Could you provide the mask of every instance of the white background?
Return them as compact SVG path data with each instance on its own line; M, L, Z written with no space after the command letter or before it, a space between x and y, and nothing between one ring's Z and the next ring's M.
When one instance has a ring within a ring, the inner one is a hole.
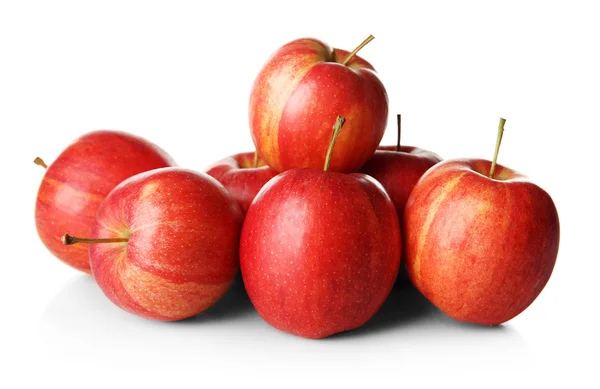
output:
M2 251L0 277L0 386L7 388L28 386L76 388L101 387L175 387L184 383L195 387L296 386L422 387L428 385L469 387L566 385L580 387L598 385L598 258L598 141L600 100L599 12L592 1L534 2L521 1L465 2L320 1L272 2L136 2L134 1L54 2L4 1L0 3L0 134L2 177L0 192ZM44 171L30 162L38 155L50 163L68 143L84 132L102 128L125 130L145 137L166 149L182 166L202 170L209 164L229 154L253 150L247 123L247 106L251 84L264 61L279 46L297 37L312 36L349 51L371 33L377 38L360 53L376 67L390 98L390 126L383 143L394 143L394 114L403 113L403 143L431 149L445 157L492 157L499 115L508 119L499 162L524 173L553 196L560 215L562 233L558 261L547 288L527 311L498 329L465 325L450 321L410 289L396 289L380 313L361 330L319 341L304 340L274 330L260 319L239 286L211 310L193 320L177 323L149 322L121 311L108 302L90 279L54 259L38 240L33 219L35 196Z

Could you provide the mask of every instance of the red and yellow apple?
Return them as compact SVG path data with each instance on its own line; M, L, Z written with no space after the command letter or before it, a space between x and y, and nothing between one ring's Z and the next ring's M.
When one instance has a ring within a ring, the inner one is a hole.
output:
M113 190L100 205L90 238L63 237L65 244L89 243L89 256L93 275L101 289L111 301L126 311L146 318L169 321L182 319L197 315L216 302L224 295L239 269L238 248L241 226L243 217L239 206L220 183L208 175L177 168L165 168L139 174L124 181Z
M399 219L402 223L403 218L404 208L412 190L422 175L430 168L443 159L433 152L410 146L400 146L401 128L401 115L397 115L397 128L398 134L397 145L393 146L379 146L377 150L367 163L362 167L360 171L373 177L382 184L395 206L398 214Z
M142 172L174 165L173 160L159 147L139 137L122 132L103 130L87 133L71 143L47 169L39 189L36 202L35 215L37 231L44 245L58 258L65 263L88 274L90 270L87 248L82 246L64 246L61 242L61 237L67 231L80 236L88 236L91 232L95 215L100 204L111 190L125 179ZM45 163L38 158L37 162L45 167Z
M280 48L271 56L258 75L252 88L249 106L249 119L253 141L261 158L271 167L279 172L294 168L322 168L331 136L330 127L338 115L346 116L348 123L336 144L330 169L337 172L355 172L372 156L383 136L387 122L388 110L388 100L386 90L371 65L363 59L354 54L373 37L370 37L353 52L332 48L320 40L306 38L293 41Z
M246 213L251 203L261 188L272 178L278 173L269 167L261 159L257 159L255 164L255 153L249 152L234 155L223 159L217 162L208 168L206 173L218 180L229 192L241 207L244 214Z
M379 183L369 176L357 173L349 175L317 169L293 169L280 174L268 182L259 193L248 210L243 227L240 244L240 261L242 276L250 299L262 318L276 328L305 338L320 338L360 327L377 312L389 294L396 278L400 262L401 242L399 223L393 204Z
M400 223L402 232L405 232L406 228L403 224L403 216L405 207L411 192L418 181L425 172L441 160L438 155L430 151L410 146L401 146L398 152L396 146L380 146L371 159L359 171L374 178L382 185L394 204ZM397 280L397 282L408 282L405 266L401 266Z
M405 264L412 283L437 307L456 320L485 325L498 325L511 319L526 309L538 296L550 278L556 260L559 244L559 221L556 208L549 194L514 170L498 165L491 170L492 162L478 159L457 159L439 163L428 171L419 181L410 195L404 214Z
M402 220L405 205L413 188L424 173L430 168L442 160L438 155L430 151L411 146L401 146L398 151L395 146L380 146L371 159L361 168L361 172L373 177L382 184L395 206L400 220Z

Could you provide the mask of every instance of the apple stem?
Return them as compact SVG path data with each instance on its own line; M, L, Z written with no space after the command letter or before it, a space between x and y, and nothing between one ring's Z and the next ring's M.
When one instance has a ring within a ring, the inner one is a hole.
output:
M343 116L338 116L334 125L332 135L327 152L324 167L324 171L328 171L330 164L334 146L340 131L346 120Z
M504 118L500 118L499 124L498 126L498 130L494 155L491 166L489 176L489 178L493 178L495 172L498 154L503 135L504 129L504 125L506 121Z
M74 237L66 234L61 238L63 245L73 245L79 243L119 243L128 242L128 238L100 238L96 239L92 238L84 238Z
M398 152L400 151L401 141L401 114L397 114L397 142L396 151Z
M374 39L374 35L369 35L366 39L349 54L348 55L342 63L342 65L347 65L356 55L359 51L371 41Z
M47 165L41 158L37 157L36 157L33 162L37 165L41 166L46 169L49 167Z
M258 153L259 152L255 151L254 156L253 167L256 168L258 167L258 163L259 159Z

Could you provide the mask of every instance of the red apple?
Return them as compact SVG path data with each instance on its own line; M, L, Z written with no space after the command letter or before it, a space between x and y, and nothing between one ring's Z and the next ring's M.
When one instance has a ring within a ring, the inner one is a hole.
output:
M362 326L377 312L390 292L398 272L401 247L400 228L393 204L381 186L372 178L363 174L344 174L316 169L293 169L276 176L263 187L248 210L242 231L240 246L240 262L243 279L250 299L263 319L276 328L305 338L320 338Z
M556 260L559 243L559 221L557 211L551 197L543 190L515 171L499 165L491 170L492 161L474 159L456 159L440 163L429 170L416 185L405 208L404 226L406 265L411 282L435 305L455 320L486 325L498 325L511 319L527 308L538 296L550 278Z
M92 272L99 286L109 299L124 310L146 318L161 320L177 320L191 317L203 311L221 298L233 280L238 270L238 246L242 220L242 215L238 205L219 182L207 175L177 168L164 168L140 174L126 180L116 187L101 204L89 239L74 238L68 235L64 237L65 244L89 243L89 254Z
M249 152L247 153L242 153L231 156L217 162L207 169L207 173L219 181L229 192L241 207L244 214L246 213L251 203L261 188L272 178L277 175L276 171L265 165L264 161L257 159L255 165L255 153Z
M87 133L71 143L47 169L38 192L35 211L36 227L41 240L50 251L63 262L79 270L89 273L90 268L87 248L82 246L64 246L61 242L61 236L67 231L80 236L86 236L90 234L98 207L109 192L122 181L141 172L174 165L173 160L159 147L139 137L122 132L103 130ZM46 167L42 160L38 158L35 162Z
M354 54L371 40L372 35L352 53L331 47L316 39L298 39L285 45L275 52L261 70L253 85L249 106L249 120L254 143L261 158L271 167L280 172L293 168L322 168L331 134L327 129L339 114L349 120L336 145L331 164L331 170L339 172L355 172L373 155L385 131L388 113L388 98L384 87L370 64Z
M430 168L442 160L442 158L433 152L410 146L400 146L399 140L397 146L379 146L375 153L367 163L362 167L360 171L373 177L382 184L395 206L398 214L399 220L402 221L405 206L411 192L414 187L423 174ZM400 119L398 114L398 139L400 139Z

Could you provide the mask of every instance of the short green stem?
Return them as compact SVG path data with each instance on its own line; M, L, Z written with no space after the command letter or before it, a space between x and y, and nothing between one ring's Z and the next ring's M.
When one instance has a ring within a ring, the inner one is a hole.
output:
M361 49L374 39L374 35L369 35L365 40L350 53L348 55L342 63L342 65L347 65L356 55Z
M397 114L397 140L396 151L399 152L401 147L401 114Z
M66 234L61 238L63 245L73 245L79 243L86 243L90 244L103 243L121 243L128 242L128 238L84 238L74 237Z
M328 171L330 164L334 146L340 131L344 124L346 120L343 116L338 116L334 125L332 135L327 152L324 167L324 171Z
M37 157L36 157L33 162L37 165L41 166L46 169L49 167L47 165L41 158Z
M503 135L504 130L504 126L506 121L504 118L500 118L499 124L498 126L498 130L494 155L491 166L489 174L489 178L494 178L498 155Z

